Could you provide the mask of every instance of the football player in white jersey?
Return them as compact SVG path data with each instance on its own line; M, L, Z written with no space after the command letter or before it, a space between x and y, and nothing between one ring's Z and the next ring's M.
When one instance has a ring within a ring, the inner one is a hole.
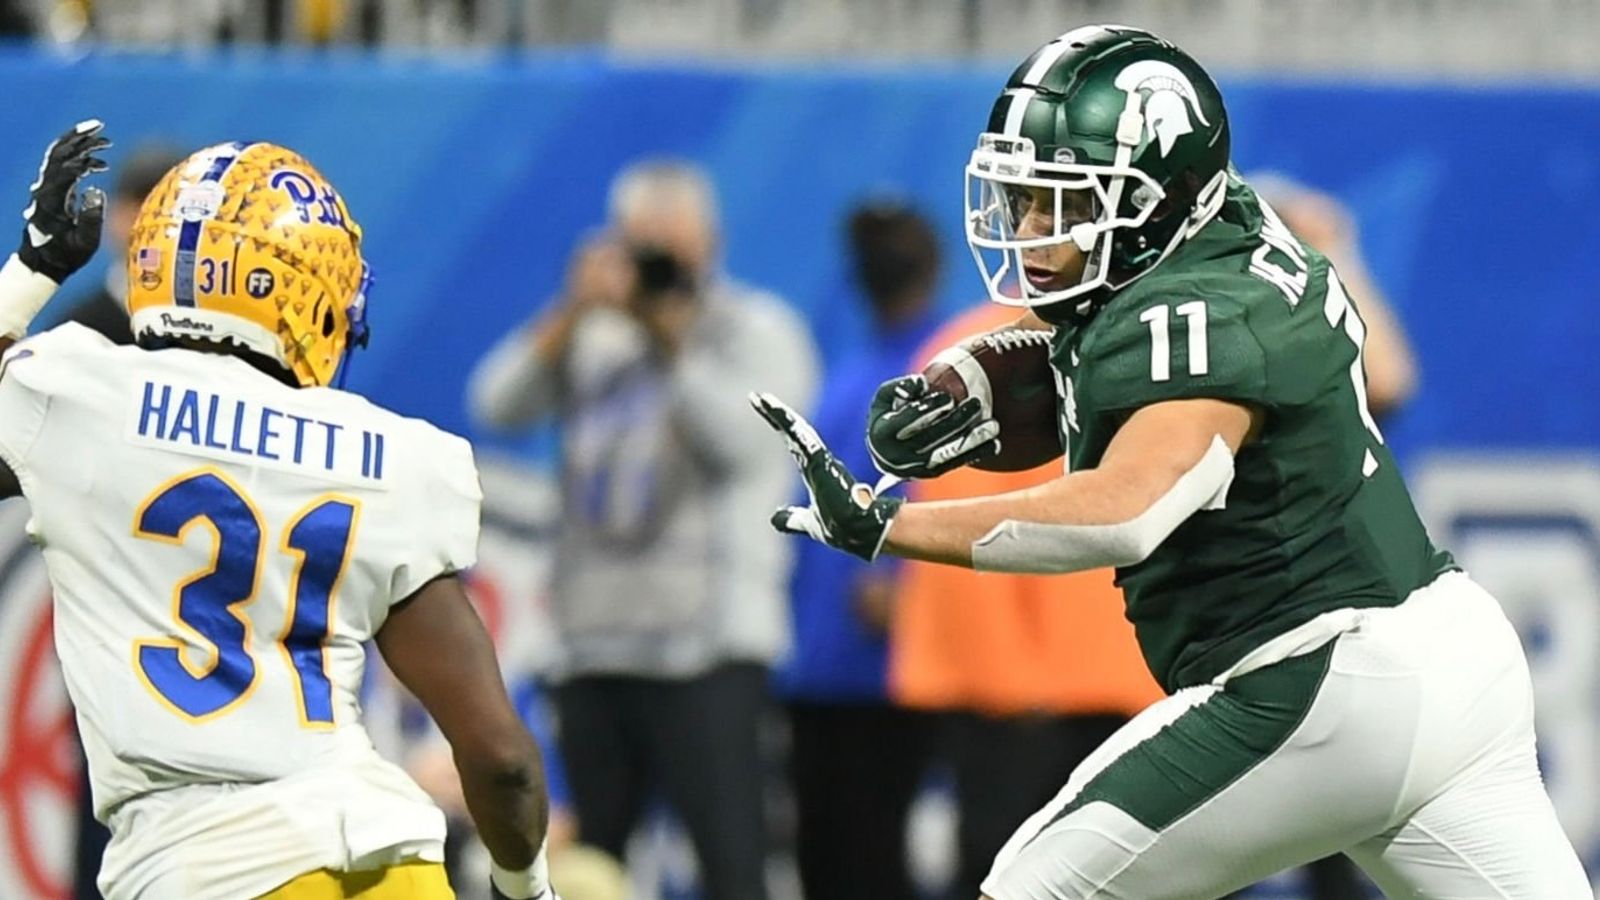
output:
M329 386L348 349L365 343L365 270L359 229L338 193L306 160L280 146L240 142L203 149L174 168L144 202L128 251L129 306L139 346L120 348L72 323L21 341L30 321L62 280L90 259L98 243L102 198L80 179L103 169L101 124L90 120L52 144L33 187L22 246L0 272L0 496L26 495L31 507L30 535L42 546L55 594L55 639L87 752L97 814L113 831L99 883L108 900L394 898L453 897L441 864L445 818L408 776L376 754L360 721L359 697L369 638L404 685L420 699L451 743L470 810L493 859L494 889L507 898L551 898L543 852L547 804L539 752L508 701L489 639L456 574L474 563L481 496L470 446L463 440Z

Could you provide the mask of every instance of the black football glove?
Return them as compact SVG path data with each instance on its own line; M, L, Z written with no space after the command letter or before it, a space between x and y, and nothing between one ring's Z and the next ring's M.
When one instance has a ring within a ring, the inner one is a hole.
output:
M823 443L816 431L803 417L771 394L750 395L751 406L777 431L784 436L810 496L810 505L806 507L789 506L778 509L770 521L780 532L805 534L816 540L869 561L874 560L880 551L892 520L904 501L899 498L877 496L872 487L857 480Z
M99 246L104 215L105 194L93 186L79 193L80 182L87 175L106 171L107 164L95 154L112 145L102 134L103 122L91 119L78 124L51 143L45 152L36 181L30 186L31 201L23 213L26 223L17 255L22 264L59 284L89 261Z
M930 478L999 453L999 424L985 415L978 397L969 397L957 403L949 393L931 387L922 375L906 375L881 384L870 405L867 435L868 448L876 465L887 474L903 478Z

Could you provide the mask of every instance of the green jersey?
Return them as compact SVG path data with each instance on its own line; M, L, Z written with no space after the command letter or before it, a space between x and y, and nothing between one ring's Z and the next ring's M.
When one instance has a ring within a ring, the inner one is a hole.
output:
M1265 641L1332 608L1394 605L1454 565L1450 556L1432 546L1367 405L1361 355L1366 328L1326 259L1300 243L1238 177L1233 175L1221 213L1149 273L1115 295L1088 321L1057 328L1052 348L1069 464L1074 471L1096 467L1116 431L1135 409L1170 399L1214 398L1247 404L1262 413L1260 433L1239 451L1223 508L1196 512L1143 562L1117 572L1141 648L1154 674L1168 691L1208 681Z

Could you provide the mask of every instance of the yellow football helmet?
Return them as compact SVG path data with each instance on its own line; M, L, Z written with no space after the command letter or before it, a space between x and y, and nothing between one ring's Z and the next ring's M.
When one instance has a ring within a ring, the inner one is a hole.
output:
M134 335L231 343L281 363L303 387L330 385L348 349L366 344L365 299L371 277L361 255L362 233L339 194L309 162L289 149L267 143L234 142L210 147L192 155L168 172L146 199L131 231L127 260L130 310Z

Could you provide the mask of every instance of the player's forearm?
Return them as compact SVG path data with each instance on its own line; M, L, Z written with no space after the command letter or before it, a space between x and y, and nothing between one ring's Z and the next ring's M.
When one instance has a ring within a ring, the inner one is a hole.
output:
M1099 469L1070 474L1035 487L981 498L905 504L895 517L884 546L884 552L907 558L974 568L974 546L1006 522L1031 522L1060 525L1104 525L1128 521L1140 515L1153 499L1136 482Z
M25 335L30 323L54 294L58 286L55 281L30 269L13 253L0 267L0 342L0 352Z
M496 761L456 752L456 764L460 773L464 798L483 842L495 863L505 869L520 870L532 865L546 834L549 812L543 765L536 745L529 737L514 754Z
M1034 488L989 498L909 505L901 509L889 529L884 549L898 555L985 570L1041 574L1055 574L1107 567L1124 567L1143 562L1184 520L1222 497L1233 476L1233 453L1219 435L1196 462L1182 467L1163 462L1137 466L1116 466L1075 473Z

